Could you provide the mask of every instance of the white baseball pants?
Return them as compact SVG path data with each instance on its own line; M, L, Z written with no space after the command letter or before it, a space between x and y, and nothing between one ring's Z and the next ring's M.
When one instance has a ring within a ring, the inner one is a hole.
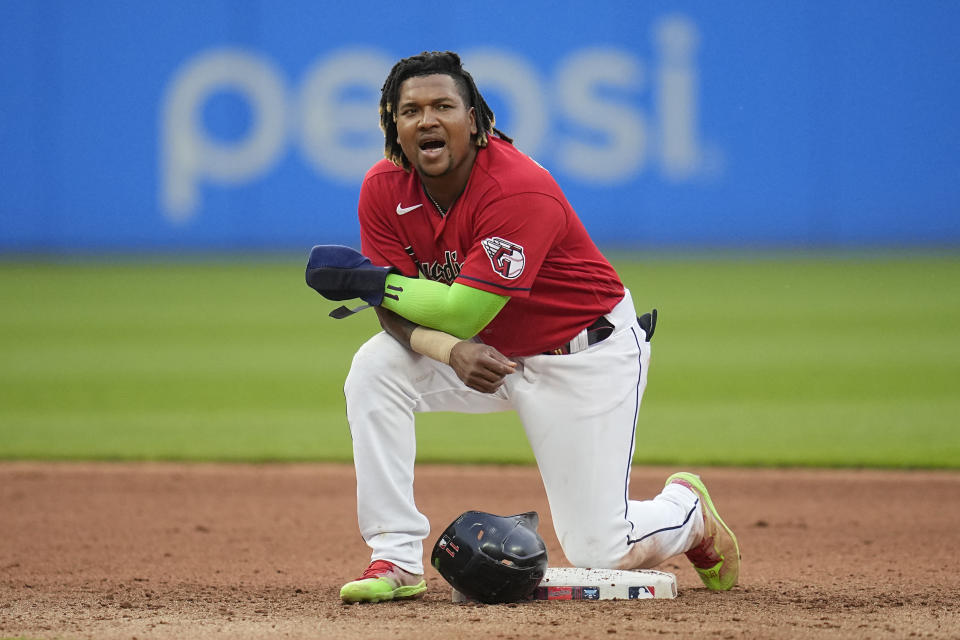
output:
M494 395L468 389L449 366L411 351L383 332L372 337L357 351L344 387L357 477L358 520L362 537L373 550L372 560L387 559L410 573L423 574L423 539L429 535L429 521L416 507L413 491L415 455L415 413L434 411L480 413L515 410L522 422L542 476L556 533L569 562L578 567L631 569L652 567L694 546L703 535L703 523L695 494L680 485L670 485L650 501L629 500L630 466L634 451L636 422L650 363L650 345L638 324L629 291L607 317L616 328L607 339L575 354L513 358L519 365Z

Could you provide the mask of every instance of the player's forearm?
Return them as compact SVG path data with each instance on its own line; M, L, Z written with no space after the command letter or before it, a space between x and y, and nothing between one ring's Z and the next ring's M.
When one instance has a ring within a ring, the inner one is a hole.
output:
M445 364L450 364L451 354L454 347L462 340L449 334L418 325L382 307L375 307L382 328L397 341L414 351Z
M391 273L386 280L386 292L381 306L415 323L441 331L463 339L474 336L493 319L506 303L508 298L462 285L456 284L449 286L433 281L408 278Z
M384 331L406 347L410 349L410 338L413 331L418 325L395 313L386 309L381 306L375 308L380 324Z
M462 339L475 337L499 312L510 298L458 283L448 286L440 282L405 277L393 272L391 268L374 266L368 258L350 248L337 245L316 245L311 251L305 275L307 284L330 300L361 298L371 306L381 306L417 324L444 332Z

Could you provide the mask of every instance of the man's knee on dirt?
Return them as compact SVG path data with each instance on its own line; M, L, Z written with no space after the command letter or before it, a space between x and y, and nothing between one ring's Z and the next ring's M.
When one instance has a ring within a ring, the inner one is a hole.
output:
M558 531L564 553L568 561L576 567L602 569L616 569L621 567L624 557L628 551L625 536L612 539L608 536L602 537L593 532L570 532L560 535Z

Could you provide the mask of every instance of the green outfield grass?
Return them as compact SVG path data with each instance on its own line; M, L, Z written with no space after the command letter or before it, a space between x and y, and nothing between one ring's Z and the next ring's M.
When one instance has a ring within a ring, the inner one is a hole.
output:
M342 386L354 350L378 328L372 311L338 322L325 316L335 306L305 287L300 257L233 264L229 260L0 262L0 459L211 460L351 460L351 443L344 413ZM655 305L661 310L649 383L638 426L637 463L960 468L960 259L954 255L904 256L658 256L641 261L614 254L614 260L641 311ZM523 463L533 461L521 427L513 414L482 416L438 414L419 418L418 460Z

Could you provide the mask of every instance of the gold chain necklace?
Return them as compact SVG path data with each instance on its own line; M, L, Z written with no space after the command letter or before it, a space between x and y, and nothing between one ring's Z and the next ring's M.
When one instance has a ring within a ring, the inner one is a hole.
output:
M443 209L432 196L425 188L424 191L430 200L436 208L442 217L445 217L447 210Z

